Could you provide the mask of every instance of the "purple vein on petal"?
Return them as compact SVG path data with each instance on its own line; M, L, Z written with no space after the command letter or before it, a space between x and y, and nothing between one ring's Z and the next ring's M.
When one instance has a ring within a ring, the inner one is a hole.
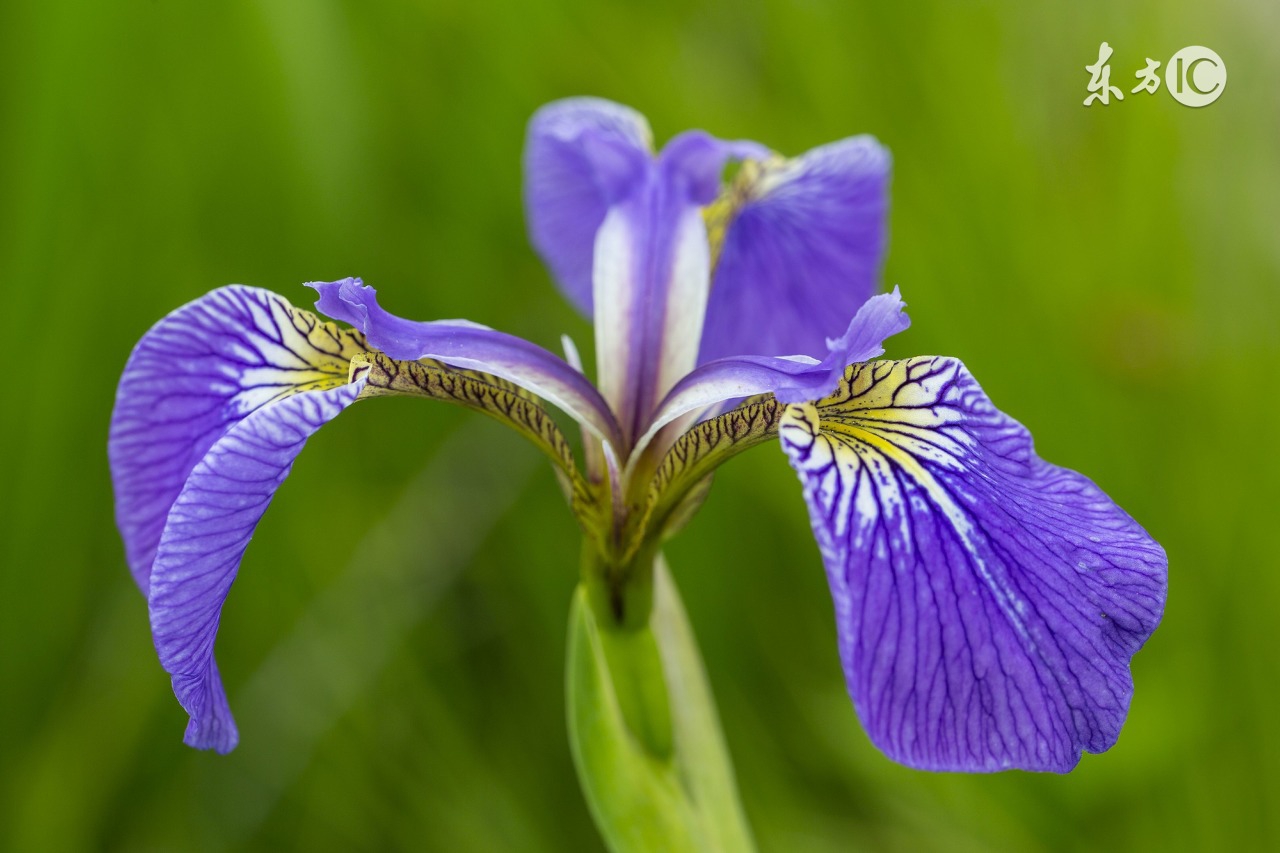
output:
M874 362L855 366L828 400L789 406L778 431L782 447L800 478L833 596L842 659L851 696L872 741L894 760L925 770L992 771L1011 767L1066 772L1077 764L1082 750L1100 752L1115 744L1133 691L1128 661L1154 630L1162 614L1167 570L1166 554L1149 535L1084 476L1040 460L1024 427L995 408L960 361L924 357L896 362Z
M219 437L240 420L265 405L302 391L327 389L347 383L349 358L365 349L359 335L322 322L270 291L236 285L220 288L172 312L143 336L129 358L118 388L107 446L116 499L116 515L131 572L144 595L165 518L192 469Z
M887 241L887 219L890 160L888 152L868 135L825 144L791 160L770 160L743 170L728 196L728 221L712 285L698 363L745 354L759 355L798 354L822 357L824 338L836 336L844 319L851 316L877 289Z
M175 694L191 718L184 739L189 746L226 753L234 748L239 738L213 654L221 610L253 532L309 436L355 401L364 385L363 377L337 388L292 396L260 408L234 425L210 447L188 477L167 518L155 558L148 599L153 636L162 665L171 676Z

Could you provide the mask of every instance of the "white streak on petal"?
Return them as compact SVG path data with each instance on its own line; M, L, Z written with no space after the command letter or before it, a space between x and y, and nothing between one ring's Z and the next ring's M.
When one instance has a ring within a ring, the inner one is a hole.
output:
M631 303L633 292L637 286L636 254L631 224L623 210L614 207L606 216L596 236L593 267L593 292L597 369L597 386L624 428L630 421L627 405L628 373L631 367L628 363L631 342L638 333Z
M666 313L662 338L663 343L658 375L653 400L660 400L675 384L695 367L701 338L710 283L710 256L706 228L700 210L692 208L684 213L676 230L676 242L670 290L666 305Z

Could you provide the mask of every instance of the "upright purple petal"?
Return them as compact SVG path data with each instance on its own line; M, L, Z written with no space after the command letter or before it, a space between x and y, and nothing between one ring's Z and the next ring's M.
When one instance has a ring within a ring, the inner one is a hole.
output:
M365 348L358 334L321 321L269 291L236 285L220 288L174 311L149 330L135 348L121 377L111 423L108 449L116 500L116 515L131 572L144 595L165 520L188 475L217 439L236 423L265 404L302 391L327 389L347 384L349 359Z
M724 164L731 158L764 153L755 143L720 141L698 130L675 136L611 206L596 236L593 280L597 363L600 389L616 413L625 435L634 438L663 395L696 364L710 279L710 253L702 210L718 193Z
M899 291L896 287L893 292L872 297L861 306L840 338L827 341L828 355L822 362L806 357L786 357L744 356L720 359L700 366L673 387L660 406L637 445L638 454L660 429L683 415L728 401L770 392L781 402L790 403L821 399L834 389L847 366L877 357L884 352L883 340L906 329L910 323Z
M818 147L793 160L745 164L724 215L729 217L711 289L698 363L744 354L767 355L803 354L817 357L824 352L823 338L838 335L841 325L877 288L885 250L890 159L887 151L870 137L860 136Z
M962 364L952 358L924 358L856 365L828 400L789 407L779 427L782 446L800 478L833 595L841 655L849 691L872 741L896 762L931 770L990 771L1011 768L1065 772L1076 766L1082 751L1100 752L1115 744L1134 689L1128 663L1160 621L1166 592L1167 560L1162 547L1087 478L1037 458L1028 431L995 408Z
M651 133L644 117L630 108L601 99L584 97L557 101L540 108L529 123L523 158L526 217L532 243L571 302L590 317L592 313L592 275L594 238L613 199L625 192L625 186L651 157Z
M307 284L319 293L316 309L365 333L369 346L397 360L434 359L454 366L493 374L516 384L560 407L600 438L617 443L619 430L607 404L589 381L562 358L526 340L465 321L416 322L396 317L379 306L374 288L364 285L359 279L349 278L334 282Z
M190 746L226 753L233 749L239 739L213 655L221 609L255 528L309 437L354 401L365 384L362 376L350 384L328 390L292 396L259 409L234 425L212 445L194 468L168 514L151 575L149 605L153 636L162 665L171 675L174 692L191 719L184 740Z

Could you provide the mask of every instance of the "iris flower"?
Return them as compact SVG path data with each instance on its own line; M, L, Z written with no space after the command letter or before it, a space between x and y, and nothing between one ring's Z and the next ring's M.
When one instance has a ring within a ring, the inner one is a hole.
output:
M359 278L312 284L327 322L266 290L234 285L216 290L164 317L136 345L120 383L108 441L119 523L133 577L147 598L156 649L189 720L185 743L226 753L237 744L237 731L213 654L221 608L255 527L309 436L355 401L395 393L453 402L498 417L533 441L553 461L587 544L584 565L606 612L620 624L642 617L658 547L694 512L716 467L737 452L775 438L799 479L834 601L840 656L850 696L870 739L893 760L921 769L977 771L1018 768L1064 772L1116 741L1132 696L1130 659L1156 627L1164 604L1167 560L1161 547L1088 478L1039 459L1026 429L995 407L960 360L931 356L879 361L885 340L909 325L899 291L876 295L885 245L889 156L870 136L844 139L788 160L753 142L720 140L698 130L679 134L655 154L644 117L628 108L597 99L570 99L544 106L530 122L524 155L525 199L531 241L568 299L595 323L596 383L589 381L568 338L565 358L527 341L468 321L413 322L388 313ZM558 409L582 427L581 462L549 409Z

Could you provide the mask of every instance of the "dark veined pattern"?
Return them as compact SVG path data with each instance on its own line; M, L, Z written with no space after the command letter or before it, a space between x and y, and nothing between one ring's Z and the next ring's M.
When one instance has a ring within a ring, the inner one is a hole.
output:
M557 465L580 517L586 518L592 497L576 468L569 444L535 396L502 379L433 362L398 362L368 348L361 333L324 322L267 291L235 286L216 290L162 320L141 341L126 367L113 418L110 451L122 529L138 583L148 596L154 638L160 658L190 719L186 743L225 752L236 746L237 734L213 654L221 609L253 532L309 436L352 403L369 395L404 394L448 401L482 411L512 426L539 446Z
M577 519L590 518L595 499L575 464L571 447L553 418L529 392L509 382L485 373L456 369L431 360L396 361L380 353L372 353L355 358L351 370L368 370L361 398L389 394L419 396L456 404L484 413L502 422L530 440L556 465L569 494Z
M785 407L768 394L747 400L727 413L699 422L681 435L666 453L652 477L648 488L646 508L640 526L643 531L653 527L652 534L673 533L686 521L683 510L689 506L688 498L693 498L693 508L698 504L696 492L702 484L707 484L713 471L728 458L776 437L778 424Z
M1028 431L995 408L961 362L950 358L923 357L852 365L834 395L816 404L789 405L778 428L784 451L800 476L835 603L840 652L850 693L873 742L896 761L927 769L975 771L1014 767L1065 772L1077 764L1082 750L1101 752L1115 743L1133 692L1128 662L1159 622L1165 595L1167 560L1161 547L1087 478L1037 458Z
M325 322L269 291L236 285L219 289L171 313L152 328L136 346L126 366L117 392L108 445L116 497L117 519L124 538L130 568L144 594L165 519L193 467L231 426L264 406L299 393L331 389L348 383L350 359L367 350L361 333Z

